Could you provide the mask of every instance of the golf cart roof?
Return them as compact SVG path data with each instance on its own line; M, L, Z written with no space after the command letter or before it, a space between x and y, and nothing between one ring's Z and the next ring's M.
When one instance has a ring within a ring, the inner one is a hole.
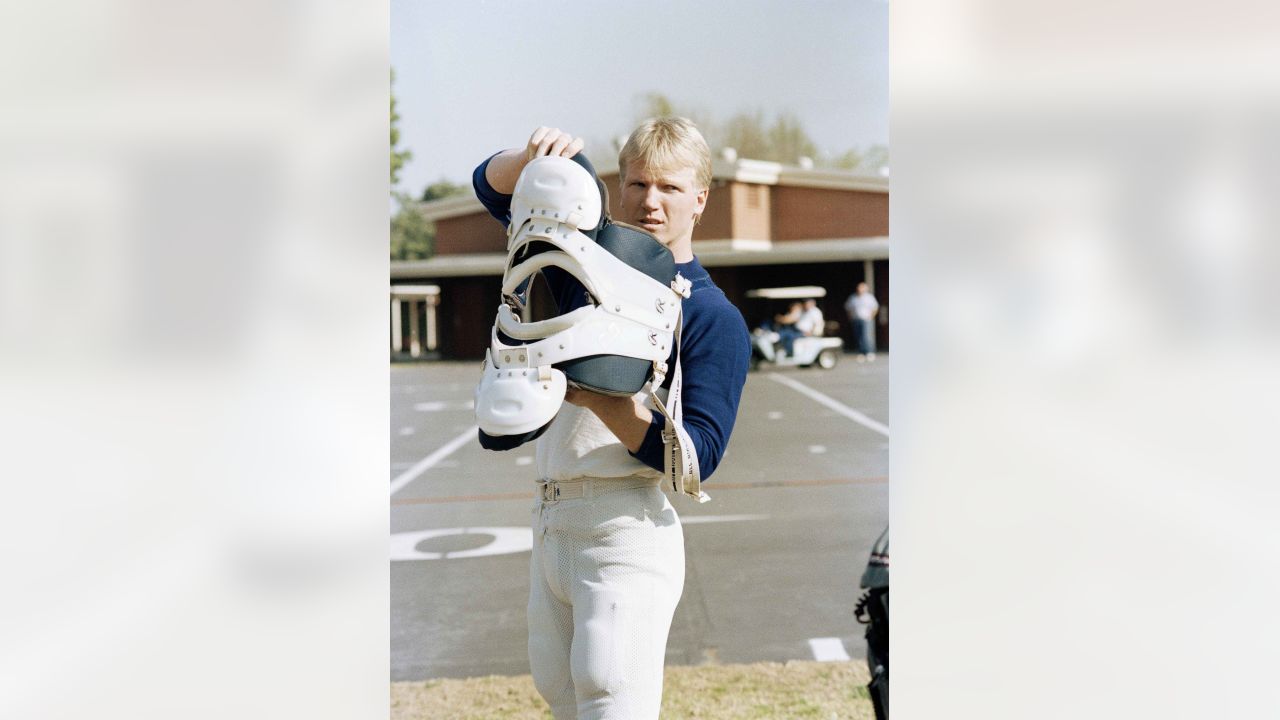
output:
M826 297L826 288L815 286L793 286L791 287L769 288L748 290L746 296L752 298L779 299L801 299Z

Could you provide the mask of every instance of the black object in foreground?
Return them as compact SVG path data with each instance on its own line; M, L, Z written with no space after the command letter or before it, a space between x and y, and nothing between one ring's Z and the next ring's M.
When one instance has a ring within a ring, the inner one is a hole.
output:
M889 696L889 530L887 526L873 546L868 563L860 584L865 590L855 609L855 615L860 623L866 624L867 660L871 678L868 688L873 704L877 720L887 720Z

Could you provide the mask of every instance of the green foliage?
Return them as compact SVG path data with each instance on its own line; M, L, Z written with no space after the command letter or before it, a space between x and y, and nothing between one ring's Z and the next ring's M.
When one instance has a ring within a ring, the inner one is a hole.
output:
M739 157L766 160L770 159L774 154L770 145L770 140L766 130L763 114L758 110L752 113L742 112L735 115L726 123L720 147L713 149L713 153L724 147L731 147L735 149Z
M470 185L456 184L443 177L438 181L426 187L421 196L421 201L426 202L452 196L469 193L471 189Z
M400 134L397 123L400 118L396 110L396 100L393 92L390 96L390 184L393 188L398 181L398 174L406 162L413 157L409 150L397 150ZM394 71L392 68L390 78L394 84Z
M714 150L713 134L715 130L715 123L709 116L693 108L677 106L673 101L662 93L652 92L640 97L640 111L632 125L637 125L645 120L652 118L675 117L683 117L689 119L697 126Z
M829 166L834 168L850 170L856 169L863 163L863 154L855 149L851 149L840 155L832 157L828 162Z
M768 131L769 147L774 157L768 159L794 165L803 156L814 160L818 154L817 147L807 134L798 118L788 113L778 116Z
M651 92L646 95L643 100L643 105L645 109L643 113L643 118L657 118L670 117L680 115L676 110L674 105L669 98L662 94L655 92Z
M818 152L816 145L808 135L799 119L788 112L778 116L771 125L767 125L763 114L758 110L752 113L740 113L732 117L726 125L722 145L736 149L738 157L772 161L788 164L796 164L801 157L816 159Z
M734 148L739 158L766 160L792 165L797 164L802 156L814 161L815 166L850 170L876 175L888 164L888 147L878 144L861 149L852 148L836 155L827 155L820 150L794 114L785 112L769 120L761 110L739 112L721 124L689 108L679 106L662 93L651 92L637 98L641 113L636 122L650 117L683 116L694 120L717 156L726 147Z
M390 260L422 260L430 258L434 253L435 228L433 223L425 219L420 211L419 204L403 194L397 194L400 206L390 221Z
M882 168L887 167L889 163L889 150L887 146L880 144L874 144L863 150L851 149L840 155L832 157L822 164L828 167L856 171L870 175L879 175Z
M889 163L889 148L881 144L876 144L869 147L864 154L860 168L865 171L871 174L879 174L882 168L888 167Z

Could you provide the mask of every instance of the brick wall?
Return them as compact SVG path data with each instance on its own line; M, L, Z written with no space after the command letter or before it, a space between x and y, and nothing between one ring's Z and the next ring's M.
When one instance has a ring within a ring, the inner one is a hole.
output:
M773 241L782 241L804 239L888 236L889 232L888 221L888 193L779 186L772 186L771 191Z
M442 255L466 253L506 252L506 240L505 231L499 223L485 211L436 220L436 253Z

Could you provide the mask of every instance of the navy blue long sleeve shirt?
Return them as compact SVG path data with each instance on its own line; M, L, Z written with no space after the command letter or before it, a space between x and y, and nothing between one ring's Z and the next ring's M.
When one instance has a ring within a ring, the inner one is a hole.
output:
M690 297L682 302L683 330L680 342L680 358L682 369L683 425L693 443L698 459L701 478L706 481L721 462L734 425L750 359L750 342L748 330L740 312L714 283L695 257L691 262L675 264L678 272L692 284ZM562 314L583 305L587 300L585 290L572 276L555 268L546 268L544 274ZM509 225L511 196L495 191L485 177L487 160L473 172L473 185L478 198L492 216L505 227ZM662 432L666 420L657 410L651 410L650 425L638 451L631 454L646 465L660 472L664 470ZM669 371L663 387L669 387L674 373L674 350L668 361Z

